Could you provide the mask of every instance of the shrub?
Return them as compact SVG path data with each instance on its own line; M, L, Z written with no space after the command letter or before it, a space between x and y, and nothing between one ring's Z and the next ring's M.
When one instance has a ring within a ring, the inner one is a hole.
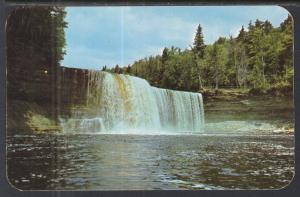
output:
M249 95L254 96L260 96L266 94L266 93L265 89L261 88L253 88L249 90Z
M273 86L267 90L267 94L275 96L293 96L293 86L287 82L280 82L278 83L277 83Z

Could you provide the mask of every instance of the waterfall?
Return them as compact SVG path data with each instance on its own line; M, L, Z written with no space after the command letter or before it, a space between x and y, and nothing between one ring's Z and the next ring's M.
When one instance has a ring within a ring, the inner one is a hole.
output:
M114 132L128 132L132 131L139 132L201 132L204 125L204 115L202 95L198 93L171 90L153 87L145 80L140 78L121 74L111 74L106 72L96 71L87 71L86 89L85 102L84 106L72 108L70 117L66 118L61 118L61 124L64 132L69 132L92 133L103 132L107 133Z

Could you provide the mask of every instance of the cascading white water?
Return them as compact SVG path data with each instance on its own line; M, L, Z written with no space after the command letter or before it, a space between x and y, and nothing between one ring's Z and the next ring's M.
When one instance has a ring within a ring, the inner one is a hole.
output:
M103 121L102 118L81 118L75 119L77 118L71 118L66 121L62 119L61 120L65 133L72 133L76 132L81 133L97 133L100 131L106 131L105 126Z
M139 132L149 132L153 131L160 132L201 132L204 125L204 114L202 96L200 93L195 93L163 89L150 86L146 80L136 77L126 75L112 74L106 72L96 71L88 71L88 83L87 87L86 104L84 110L74 109L70 118L66 120L61 120L62 129L66 132L73 131L90 133L91 132L128 132L132 131Z

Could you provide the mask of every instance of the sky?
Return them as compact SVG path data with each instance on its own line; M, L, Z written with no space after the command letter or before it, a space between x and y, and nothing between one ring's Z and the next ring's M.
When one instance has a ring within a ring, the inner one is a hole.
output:
M161 54L164 47L169 47L174 46L183 49L189 48L192 45L198 24L201 24L203 32L205 44L211 44L220 37L237 36L243 24L246 28L250 20L254 23L255 19L264 20L268 20L276 27L288 17L288 11L281 7L277 6L145 6L129 7L126 6L122 7L70 7L66 8L67 13L66 20L68 23L68 28L66 28L66 54L61 64L69 67L93 69L100 69L105 65L108 67L113 67L117 64L121 66L126 66L133 63L137 60L153 55Z

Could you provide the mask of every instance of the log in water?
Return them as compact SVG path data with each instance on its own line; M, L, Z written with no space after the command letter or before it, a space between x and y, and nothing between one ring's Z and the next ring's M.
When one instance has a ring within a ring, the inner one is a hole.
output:
M204 125L204 114L202 94L196 93L163 89L150 86L146 80L136 77L119 74L111 74L106 72L96 71L87 71L87 85L85 93L85 104L84 109L74 107L71 112L71 116L67 118L60 118L62 127L64 132L78 132L82 133L99 132L129 132L138 131L138 133L149 132L201 132Z

